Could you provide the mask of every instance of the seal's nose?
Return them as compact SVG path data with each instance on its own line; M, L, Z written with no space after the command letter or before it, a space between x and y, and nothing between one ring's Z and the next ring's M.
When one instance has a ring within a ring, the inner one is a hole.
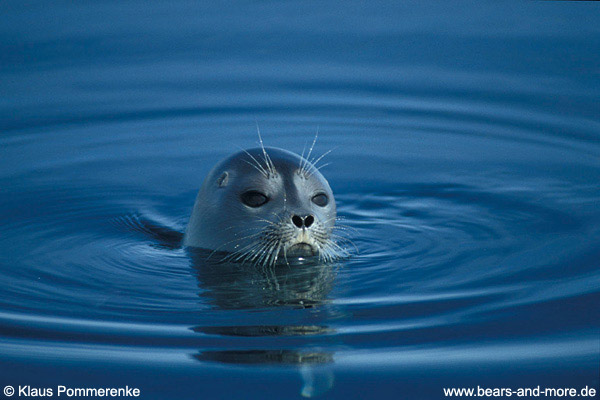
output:
M304 228L309 228L314 222L314 217L311 215L306 216L303 218L297 215L293 215L292 218L292 222L296 227L301 228L306 227Z

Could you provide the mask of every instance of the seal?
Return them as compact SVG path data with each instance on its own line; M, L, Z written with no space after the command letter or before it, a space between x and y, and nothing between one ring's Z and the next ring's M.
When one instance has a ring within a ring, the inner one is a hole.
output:
M226 253L224 261L269 265L273 265L290 258L318 257L319 261L329 262L339 257L343 250L333 239L333 231L336 219L336 204L330 185L315 165L304 157L282 149L265 146L241 151L221 161L210 171L197 195L191 216L184 235L183 246Z

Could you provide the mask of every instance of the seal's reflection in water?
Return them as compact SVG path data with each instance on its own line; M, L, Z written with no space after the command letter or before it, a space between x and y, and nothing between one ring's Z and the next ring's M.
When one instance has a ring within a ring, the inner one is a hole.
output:
M192 258L199 282L200 287L204 292L200 294L207 298L210 303L221 309L254 309L268 307L284 306L306 308L317 306L325 302L328 294L331 290L335 274L334 264L321 264L308 259L291 259L284 263L273 266L260 267L248 264L218 262L223 258L216 254L208 257L206 252L196 250L188 251Z
M198 280L201 291L200 296L206 297L209 303L217 308L225 310L235 310L266 309L280 307L295 309L316 309L327 302L327 297L332 288L337 269L337 265L320 263L307 259L291 259L286 263L265 267L235 263L220 262L221 256L195 249L188 249ZM328 366L333 362L333 353L311 348L296 349L292 348L243 348L206 351L201 351L192 357L202 362L214 362L243 365L275 365L300 367L303 384L301 394L306 397L312 397L330 389L334 384L333 374ZM296 339L301 337L331 335L335 331L327 326L286 324L235 326L200 326L192 328L196 332L211 335L248 338L285 337ZM295 347L301 342L294 340ZM281 340L275 343L280 347Z

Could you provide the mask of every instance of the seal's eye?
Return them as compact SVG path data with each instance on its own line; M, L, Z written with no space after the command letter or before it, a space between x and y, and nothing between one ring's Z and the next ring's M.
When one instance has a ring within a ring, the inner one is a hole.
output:
M328 203L328 198L326 194L324 193L320 193L312 197L312 202L318 206L323 207L325 207Z
M269 201L269 198L265 195L257 191L251 191L244 192L241 196L241 201L246 205L250 207L256 208L261 206L265 204Z

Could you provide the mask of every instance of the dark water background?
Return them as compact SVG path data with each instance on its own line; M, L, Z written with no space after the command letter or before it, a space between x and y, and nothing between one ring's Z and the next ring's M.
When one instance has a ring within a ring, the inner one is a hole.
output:
M0 385L45 387L139 387L144 399L249 398L294 398L320 395L326 398L443 399L442 387L599 387L600 329L600 7L592 2L272 2L98 1L0 2ZM319 128L318 154L334 148L324 169L359 254L334 266L302 266L270 276L230 269L199 268L166 229L183 230L205 173L223 156L257 143L255 123L260 125L266 144L300 152Z

